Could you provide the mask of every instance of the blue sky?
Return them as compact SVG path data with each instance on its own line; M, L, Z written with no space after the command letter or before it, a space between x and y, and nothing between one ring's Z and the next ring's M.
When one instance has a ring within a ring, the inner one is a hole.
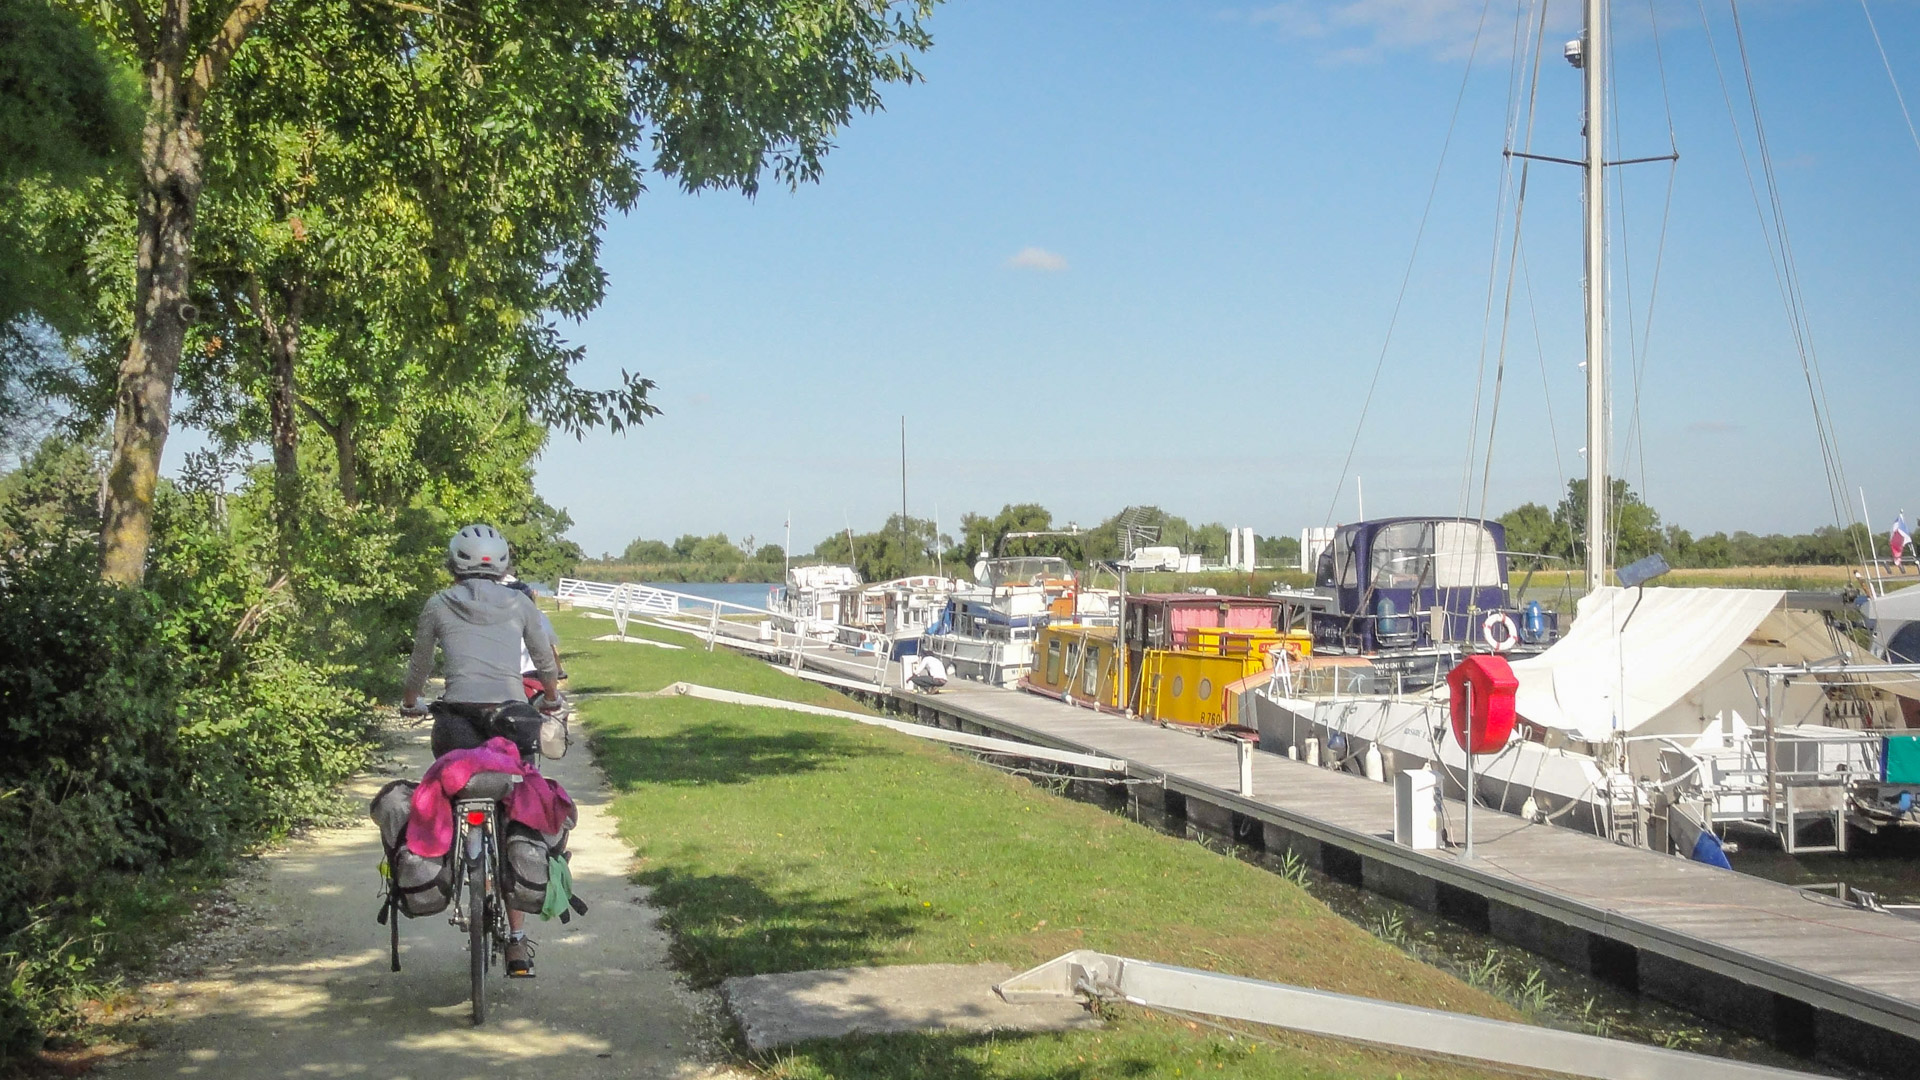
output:
M884 112L854 119L815 186L686 196L662 180L606 234L607 302L568 334L589 350L580 378L603 383L624 367L657 379L663 416L628 434L556 439L539 464L539 488L575 518L574 536L590 553L617 552L632 538L722 531L778 543L790 512L796 549L840 528L872 529L900 506L899 421L908 418L910 510L951 527L961 513L1032 500L1087 525L1132 502L1275 534L1357 516L1353 474L1362 478L1368 514L1477 512L1503 292L1495 290L1487 373L1479 378L1500 197L1516 0L1493 0L1468 74L1482 4L1473 0L1331 0L1236 7L1165 2L1025 3L979 0L939 8L923 84L889 89ZM1695 530L1804 530L1834 520L1804 382L1696 0L1654 0L1679 160L1638 405L1628 369L1627 307L1641 336L1670 172L1664 163L1623 170L1625 257L1614 260L1615 438L1633 445L1615 464L1666 518ZM1865 486L1880 528L1899 505L1918 510L1915 343L1920 337L1920 161L1858 3L1747 0L1740 10L1805 301L1851 487ZM1583 467L1578 172L1550 164L1532 169L1486 510L1552 500ZM1646 0L1616 4L1619 157L1666 153L1668 124ZM1578 157L1580 76L1558 57L1577 5L1561 0L1551 14L1533 146L1540 153ZM1920 99L1920 4L1872 0L1901 87ZM1356 429L1464 75L1467 90L1367 422ZM1704 0L1742 124L1745 92L1725 0ZM1468 451L1477 380L1483 389L1478 434Z

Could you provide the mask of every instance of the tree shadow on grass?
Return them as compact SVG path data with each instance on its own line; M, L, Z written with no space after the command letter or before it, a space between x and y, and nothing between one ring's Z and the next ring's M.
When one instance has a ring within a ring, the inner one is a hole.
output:
M807 773L841 761L872 755L874 748L838 733L822 731L771 731L717 721L657 735L601 733L594 740L594 751L616 787L625 791L637 784L679 784L692 785L742 783L765 777Z
M919 916L906 902L880 896L828 897L803 888L774 892L747 875L688 873L669 867L644 872L637 878L653 890L651 901L663 911L662 923L672 934L671 952L675 962L696 986L711 986L733 976L848 967L873 963L913 931Z
M1131 1053L1090 1061L1018 1064L1008 1061L987 1065L978 1059L986 1054L982 1047L1014 1048L1028 1041L1051 1038L1043 1035L924 1032L918 1033L858 1036L810 1043L774 1055L778 1058L798 1057L813 1065L819 1074L843 1080L897 1080L907 1076L920 1080L1093 1080L1146 1076L1156 1071L1156 1063Z

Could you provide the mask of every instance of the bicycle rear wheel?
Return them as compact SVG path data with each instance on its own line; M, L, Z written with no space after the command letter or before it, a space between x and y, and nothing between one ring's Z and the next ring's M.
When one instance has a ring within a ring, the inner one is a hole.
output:
M470 966L473 1022L477 1025L485 1024L487 1014L486 979L487 963L491 946L487 891L487 861L484 856L470 865L467 872L469 897L468 923L470 934Z

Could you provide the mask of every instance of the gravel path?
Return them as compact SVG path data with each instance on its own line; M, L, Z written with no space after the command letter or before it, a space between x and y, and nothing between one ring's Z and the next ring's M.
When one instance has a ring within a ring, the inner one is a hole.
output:
M686 1077L714 1075L713 1003L681 987L667 967L667 939L642 889L626 879L631 852L617 837L608 804L610 794L586 747L577 743L565 759L543 765L576 798L581 818L571 843L576 890L593 908L567 926L530 917L529 933L537 942L537 980L494 979L488 1025L475 1029L469 1013L466 938L441 915L402 922L402 972L389 971L386 928L376 925L380 848L377 830L363 817L351 827L318 830L261 859L259 871L238 878L212 924L181 951L172 966L187 973L180 981L145 988L155 1011L139 1025L145 1050L118 1058L104 1069L114 1077L366 1077L447 1080L472 1077ZM417 777L429 761L424 724L411 729L395 752L394 774ZM369 775L353 785L362 804L390 777Z

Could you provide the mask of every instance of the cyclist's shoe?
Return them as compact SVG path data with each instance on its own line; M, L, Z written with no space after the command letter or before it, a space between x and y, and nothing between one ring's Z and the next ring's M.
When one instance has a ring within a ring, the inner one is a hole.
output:
M531 978L535 976L533 943L530 939L523 937L517 940L509 941L505 949L506 974L512 978Z

